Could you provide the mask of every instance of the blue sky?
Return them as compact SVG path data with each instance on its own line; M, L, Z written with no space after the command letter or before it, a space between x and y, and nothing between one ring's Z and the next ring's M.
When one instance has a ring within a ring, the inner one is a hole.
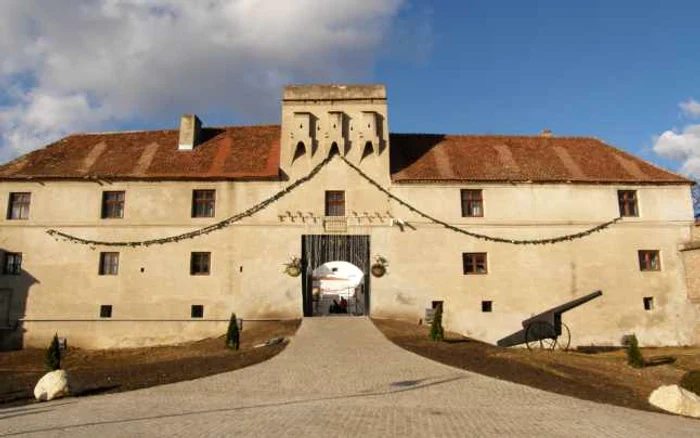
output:
M0 159L7 160L74 131L174 128L179 113L197 112L208 125L278 123L281 88L286 83L333 82L381 82L388 86L390 130L397 132L535 134L548 127L557 135L595 136L670 169L700 177L700 58L696 54L700 39L700 1L535 1L297 0L293 2L242 0L189 1L183 0L67 0L47 3L37 0L6 0L0 22Z

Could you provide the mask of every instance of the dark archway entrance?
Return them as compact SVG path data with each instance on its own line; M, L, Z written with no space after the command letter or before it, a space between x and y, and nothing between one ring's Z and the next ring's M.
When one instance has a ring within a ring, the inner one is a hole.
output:
M305 317L313 316L313 285L312 274L315 269L325 263L333 261L346 261L360 268L365 275L363 283L360 287L360 296L364 297L364 314L369 316L370 308L370 240L368 235L302 235L302 286L303 312Z

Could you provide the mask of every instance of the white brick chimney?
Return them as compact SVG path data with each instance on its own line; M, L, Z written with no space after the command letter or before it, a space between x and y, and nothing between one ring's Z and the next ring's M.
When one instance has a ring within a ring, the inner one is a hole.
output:
M196 114L186 114L181 116L180 120L179 139L179 150L193 150L199 143L201 135L201 122Z

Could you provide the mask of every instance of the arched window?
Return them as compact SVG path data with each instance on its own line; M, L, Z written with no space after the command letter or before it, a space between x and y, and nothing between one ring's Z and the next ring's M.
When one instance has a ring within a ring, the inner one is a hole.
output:
M306 149L305 144L301 141L297 143L293 157L292 162L292 163L306 154Z
M333 142L330 149L329 154L329 156L338 155L340 155L340 151L337 143L335 142Z
M374 153L374 149L373 145L371 141L367 141L364 146L361 158L361 162L363 160Z

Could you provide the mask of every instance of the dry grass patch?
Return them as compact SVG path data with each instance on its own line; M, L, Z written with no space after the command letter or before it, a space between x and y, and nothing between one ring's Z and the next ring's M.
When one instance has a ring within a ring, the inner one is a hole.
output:
M678 383L686 371L700 368L700 348L643 348L642 352L646 360L658 356L673 356L677 360L673 363L636 369L627 365L626 352L622 350L594 353L551 351L529 351L523 348L502 348L463 337L454 333L445 332L445 342L429 341L428 328L404 321L374 319L374 323L389 340L410 351L445 364L497 378L523 384L544 390L588 400L643 410L659 411L647 402L649 394L659 386Z
M62 367L70 373L72 393L77 396L104 393L119 392L198 378L238 369L264 361L284 350L285 343L257 348L253 347L275 337L294 335L299 326L300 320L259 323L241 332L241 347L237 351L225 347L225 336L169 346L105 350L88 350L69 348L62 360ZM25 349L20 351L0 352L0 405L6 406L32 402L34 385L46 371L44 367L45 349Z

